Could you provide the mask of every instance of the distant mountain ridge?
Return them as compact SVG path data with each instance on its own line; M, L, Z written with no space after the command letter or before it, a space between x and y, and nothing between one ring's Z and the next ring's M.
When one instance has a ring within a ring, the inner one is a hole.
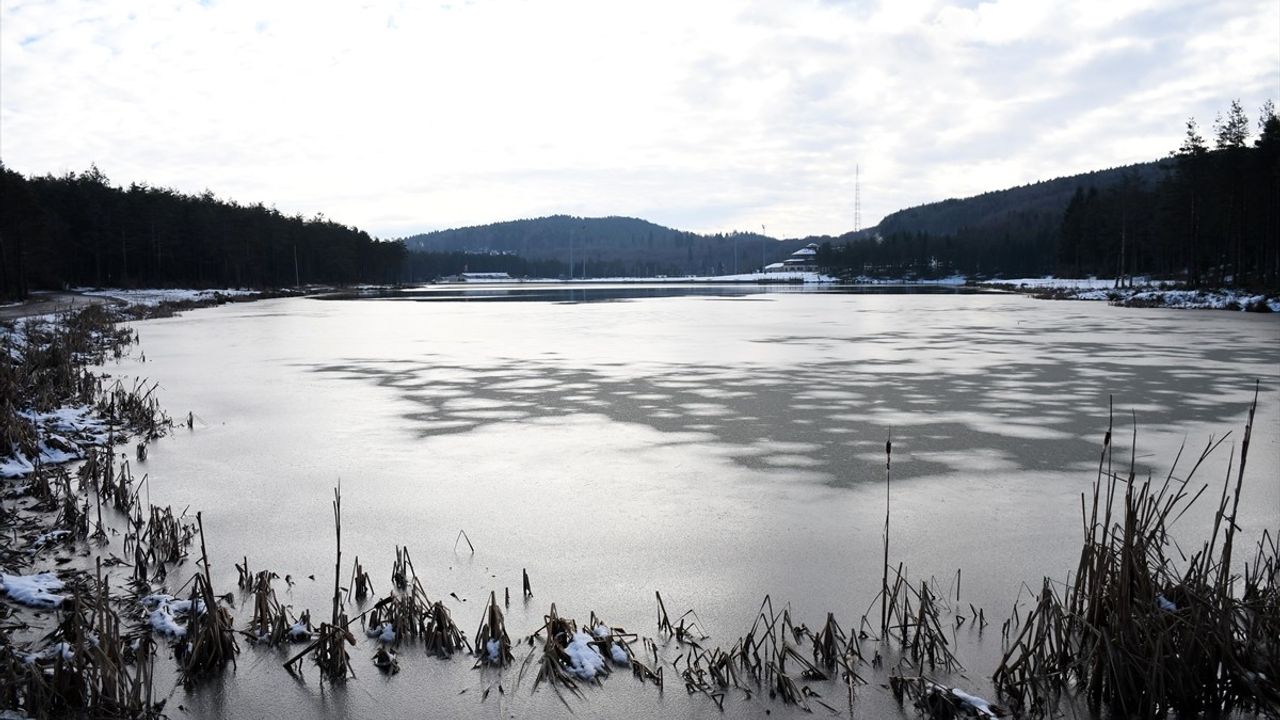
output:
M674 229L636 218L616 216L595 218L555 215L424 233L404 238L409 251L442 253L461 252L476 254L512 254L533 260L548 260L564 263L565 272L572 257L574 277L644 276L698 274L708 275L752 272L763 264L780 260L805 243L797 240L782 241L755 233L735 233L706 235Z

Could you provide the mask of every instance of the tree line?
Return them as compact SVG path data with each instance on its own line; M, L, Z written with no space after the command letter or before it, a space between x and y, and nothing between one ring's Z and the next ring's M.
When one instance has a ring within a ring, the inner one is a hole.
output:
M287 215L261 204L245 205L215 197L210 190L196 196L136 183L126 188L113 186L96 166L83 173L26 177L0 164L0 297L23 298L32 289L57 289L82 286L111 287L241 287L265 289L305 284L391 283L401 279L406 252L403 243L374 240L364 231L317 216L311 219Z
M1012 212L977 227L962 227L950 233L896 232L853 238L841 245L823 244L819 262L842 275L933 277L955 274L1014 277L1036 275L1128 277L1143 275L1184 280L1192 286L1207 284L1274 288L1280 285L1280 120L1271 101L1265 103L1253 125L1237 100L1214 123L1211 148L1194 119L1188 119L1183 144L1158 166L1135 166L1107 179L1107 185L1078 185L1064 209L1056 213Z
M428 251L410 251L407 256L406 275L411 282L426 282L466 272L489 273L502 271L515 278L555 278L566 272L567 267L564 263L554 260L529 259L512 253L498 252L478 253L459 251L432 252Z

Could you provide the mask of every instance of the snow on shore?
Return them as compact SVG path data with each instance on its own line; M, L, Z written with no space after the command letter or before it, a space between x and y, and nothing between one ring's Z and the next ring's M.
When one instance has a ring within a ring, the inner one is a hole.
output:
M1280 298L1228 289L1200 290L1146 288L1123 288L1117 289L1084 291L1075 295L1075 299L1086 300L1106 300L1114 304L1132 307L1161 307L1185 309L1212 309L1261 311L1280 312Z
M35 436L21 446L14 441L0 446L0 478L17 477L32 473L38 465L64 463L84 458L88 447L105 445L109 438L109 428L89 405L68 405L43 413L29 407L17 410L16 416L30 424ZM51 343L67 317L80 308L65 308L56 312L19 317L0 324L0 358L20 364L33 352L41 350L43 345ZM129 308L154 308L167 303L214 303L227 298L259 295L259 291L238 289L193 290L189 289L151 289L131 290L78 288L75 292L86 297L100 299L92 304L102 304L106 300L122 302ZM150 311L138 313L120 313L124 315L146 315ZM53 303L38 304L42 308Z
M108 440L109 433L106 423L95 415L92 407L85 405L63 407L44 413L29 410L19 411L17 415L31 422L38 432L37 453L33 456L28 456L19 451L6 457L0 457L0 477L15 477L25 475L34 471L36 464L57 464L79 459L85 457L85 448L104 444Z
M257 290L234 289L195 290L191 289L142 289L134 290L75 288L76 292L88 296L119 300L129 305L152 307L171 302L204 302L216 300L220 297L241 297L259 295Z
M1111 289L1116 286L1116 280L1107 278L1060 278L1049 276L1034 278L996 279L982 281L978 284L987 286L1002 287L1012 287L1031 290L1041 289L1064 290L1096 290ZM1134 277L1134 284L1143 286L1154 285L1149 279L1144 277Z
M1093 301L1106 301L1116 305L1131 307L1161 307L1183 309L1212 309L1280 312L1280 296L1256 294L1234 289L1214 289L1190 290L1173 281L1154 281L1144 277L1133 277L1133 287L1116 287L1115 279L1095 278L1045 278L1030 278L990 280L979 283L985 286L1052 293L1054 298Z

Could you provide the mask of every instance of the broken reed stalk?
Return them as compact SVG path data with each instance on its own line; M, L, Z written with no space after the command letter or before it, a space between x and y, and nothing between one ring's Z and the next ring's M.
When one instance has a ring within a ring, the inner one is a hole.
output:
M371 578L361 564L357 555L354 561L352 573L348 588L348 600L350 600L353 594L356 602L363 602L373 591Z
M186 639L179 647L183 684L190 685L203 676L219 671L229 662L235 665L235 655L240 651L234 636L233 621L229 612L220 605L212 587L201 513L197 512L196 516L201 546L201 570L195 575L190 596L190 614Z
M666 610L660 592L655 590L657 609L657 624L659 633L665 633L672 636L675 632Z
M416 569L415 569L407 547L395 546L396 559L393 565L392 578L393 585L400 590L404 590L408 588L412 580L416 579Z
M888 633L888 579L889 557L890 497L891 451L892 450L891 434L885 443L886 461L886 504L884 538L884 547L882 575L881 616L881 639L886 638Z
M289 617L288 608L280 604L272 586L272 581L279 576L274 572L263 570L256 574L253 586L253 614L245 634L252 640L274 646L294 640L301 640L309 638L312 631L309 611L304 611L296 623Z
M341 564L341 507L340 480L334 491L333 509L335 521L335 544L336 548L335 559L334 588L332 600L332 608L331 623L337 626L341 605L341 590L340 586Z
M472 649L464 634L452 619L452 615L442 601L437 601L430 605L427 615L427 623L425 629L425 649L429 652L433 652L442 658L449 658L456 652L464 651L471 653Z
M340 483L334 490L333 506L335 525L335 579L330 622L322 623L316 633L316 639L283 665L291 672L296 672L297 663L309 653L321 671L321 677L332 682L339 682L355 675L346 646L355 644L355 638L347 629L350 622L341 608L341 589L340 584L341 562L341 496Z
M496 600L496 592L492 591L483 614L481 624L476 633L475 653L478 657L477 664L504 666L512 662L511 642L506 629L504 616Z

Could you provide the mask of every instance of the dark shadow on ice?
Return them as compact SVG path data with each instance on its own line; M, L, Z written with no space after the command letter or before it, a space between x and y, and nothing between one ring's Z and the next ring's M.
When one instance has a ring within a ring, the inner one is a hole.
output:
M1254 378L1240 376L1241 363L1274 365L1275 349L1230 335L1203 337L1179 347L1162 347L1158 353L1088 341L1095 331L1116 329L1083 324L1048 338L1031 328L960 327L925 341L908 330L885 330L863 339L844 336L779 336L760 342L815 345L835 352L848 343L889 344L903 360L879 357L856 361L836 358L797 369L744 364L738 367L606 363L578 368L550 351L533 358L505 358L463 366L437 356L379 361L358 360L310 367L316 373L374 383L392 389L419 408L404 414L410 429L423 437L466 432L482 425L596 413L617 422L640 423L671 435L672 442L712 446L745 468L823 471L835 486L883 480L883 443L891 431L895 443L894 472L896 478L920 477L962 470L977 472L1012 470L1053 472L1087 467L1096 456L1106 427L1109 395L1116 398L1117 447L1127 447L1131 410L1136 412L1139 429L1204 424L1219 426L1247 409L1240 398L1252 389ZM958 361L937 372L911 365L910 355L924 351L954 353ZM967 366L961 359L974 353L985 356L979 367ZM1150 458L1152 465L1164 469L1172 458Z

